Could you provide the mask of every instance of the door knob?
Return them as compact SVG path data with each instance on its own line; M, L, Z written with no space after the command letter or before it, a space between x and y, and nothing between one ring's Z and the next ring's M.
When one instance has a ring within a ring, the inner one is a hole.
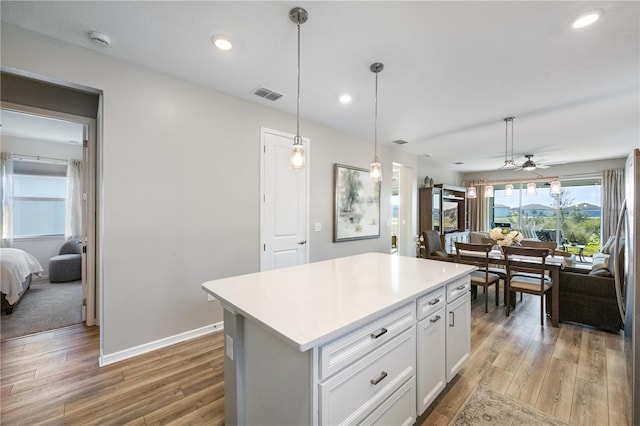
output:
M306 244L306 240L305 240L298 242L299 245L303 245Z

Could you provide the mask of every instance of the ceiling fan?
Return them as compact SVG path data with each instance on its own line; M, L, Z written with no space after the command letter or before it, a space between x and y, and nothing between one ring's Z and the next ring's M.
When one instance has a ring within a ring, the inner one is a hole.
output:
M527 154L523 156L527 159L519 168L526 171L532 171L536 169L544 169L548 168L553 165L565 164L567 162L563 161L549 162L545 160L539 160L535 162L531 159L535 156L532 154Z

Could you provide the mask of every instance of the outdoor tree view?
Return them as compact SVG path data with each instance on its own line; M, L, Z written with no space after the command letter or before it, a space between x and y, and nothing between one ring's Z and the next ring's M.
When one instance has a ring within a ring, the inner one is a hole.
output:
M599 178L584 180L562 182L562 191L560 195L551 194L548 186L538 182L536 195L526 195L526 183L522 184L522 189L515 185L515 194L509 197L505 196L504 186L496 186L493 201L493 223L506 222L510 223L512 229L520 230L526 238L537 238L543 241L556 241L559 246L563 245L568 250L577 252L582 248L584 256L590 256L599 250L600 246L601 212L601 183Z

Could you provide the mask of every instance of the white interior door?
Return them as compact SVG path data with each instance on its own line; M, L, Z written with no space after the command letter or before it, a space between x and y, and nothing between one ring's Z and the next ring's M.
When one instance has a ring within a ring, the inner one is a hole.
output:
M294 135L268 129L261 127L261 197L261 267L262 271L281 268L306 263L308 259L307 210L307 186L309 162L309 141L304 138L303 142L307 157L307 167L302 171L293 171L289 165L289 155L292 145Z

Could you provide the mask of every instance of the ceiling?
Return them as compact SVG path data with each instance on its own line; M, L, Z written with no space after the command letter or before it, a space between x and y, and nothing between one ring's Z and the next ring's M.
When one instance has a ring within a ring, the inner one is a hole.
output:
M517 163L524 163L524 154L534 154L534 160L558 163L623 157L640 144L640 103L639 2L607 1L512 1L306 2L265 1L261 2L173 2L137 1L109 2L1 1L1 20L92 50L212 88L225 93L292 114L296 112L296 25L288 19L289 9L300 5L309 12L309 20L301 26L301 117L373 141L375 75L368 69L372 62L382 62L385 68L379 75L378 110L378 141L419 156L423 155L460 173L500 168L505 158L505 117L514 116L514 156ZM597 7L606 11L600 20L587 29L573 30L570 25L576 17ZM215 49L209 39L219 33L233 38L235 48L226 52ZM285 94L275 103L252 94L259 85ZM96 30L112 38L109 48L89 41L87 32ZM339 104L338 97L347 92L353 99L349 105ZM410 142L401 146L391 144L398 138Z
M35 115L20 113L1 109L0 114L1 132L3 136L13 136L50 142L69 143L69 144L82 145L84 131L84 127L82 124L61 120L53 119Z

